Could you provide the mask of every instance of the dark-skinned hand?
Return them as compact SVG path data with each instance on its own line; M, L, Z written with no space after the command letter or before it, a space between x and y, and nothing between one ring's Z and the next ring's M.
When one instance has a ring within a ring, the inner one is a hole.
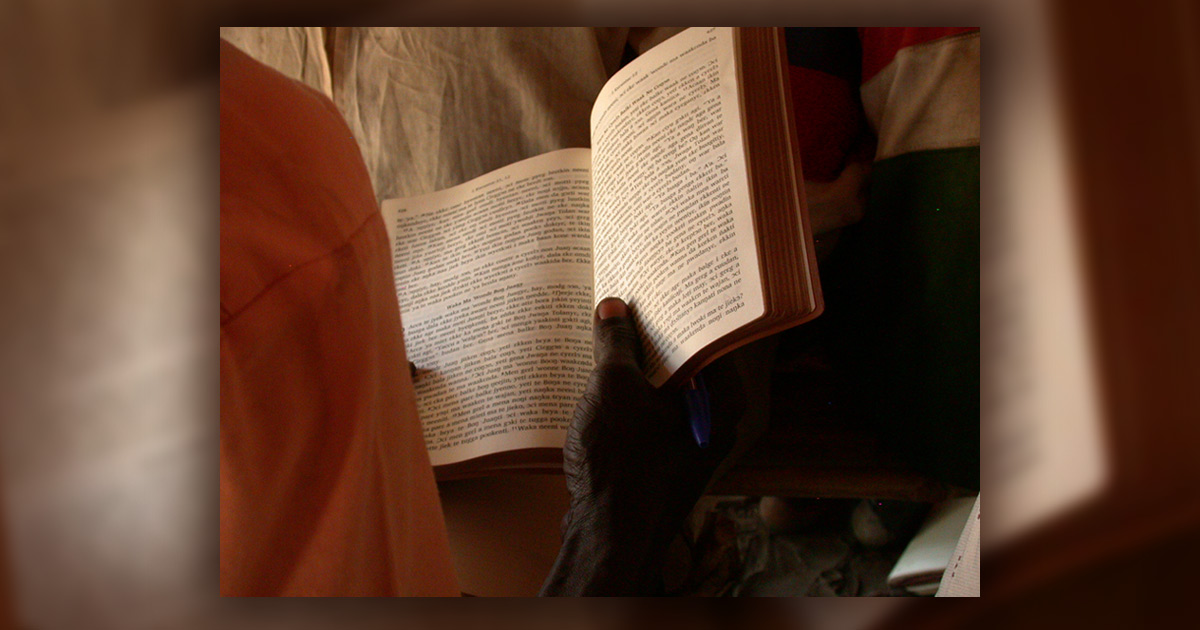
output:
M564 448L564 471L572 502L563 522L563 547L542 592L546 595L627 594L653 594L661 590L661 571L666 549L703 491L717 466L732 448L736 437L736 422L745 407L736 370L718 360L704 370L712 406L712 429L709 447L699 448L692 434L682 391L676 388L656 388L645 378L641 345L632 312L622 300L609 297L598 304L593 321L595 367L573 417Z

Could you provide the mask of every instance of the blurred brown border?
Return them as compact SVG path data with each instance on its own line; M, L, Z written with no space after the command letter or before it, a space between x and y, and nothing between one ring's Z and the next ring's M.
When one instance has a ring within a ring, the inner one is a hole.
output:
M1086 260L1097 363L1111 450L1112 487L1098 499L997 555L985 557L984 598L905 608L889 625L947 627L963 625L1170 625L1170 615L1189 603L1193 567L1200 566L1200 447L1200 418L1194 398L1200 386L1200 263L1200 76L1200 8L1188 0L1148 3L1071 1L1051 3L1063 87L1077 205L1076 225ZM260 2L249 8L188 2L179 7L147 9L139 2L107 2L118 11L98 29L99 67L124 71L119 98L102 101L111 106L215 75L215 28L218 24L367 22L358 11L375 11L377 19L395 23L423 16L447 22L495 21L531 22L564 21L564 8L497 3L491 12L455 10L474 3L460 1L398 3L393 13L383 15L380 0L355 0L332 12L313 2ZM730 4L726 10L689 2L687 11L659 9L651 3L613 1L587 15L595 21L642 24L653 21L798 24L835 23L980 23L991 37L985 2L940 3L918 2L906 9L851 3L815 8L796 3ZM248 603L220 604L220 611L265 622L276 611L311 612L311 608L292 602ZM378 609L383 617L415 609L411 603L317 603L316 608L353 619ZM53 40L44 32L14 22L7 31L31 41ZM147 70L122 64L128 58L108 49L159 64ZM0 616L7 603L6 573L0 570ZM35 74L31 85L41 87L51 80ZM215 130L216 116L198 123ZM1176 596L1174 610L1158 602ZM91 14L79 13L74 24L84 24ZM218 252L214 246L212 272L216 276Z
M889 621L887 627L1025 626L1147 626L1174 623L1181 608L1157 605L1173 596L1190 596L1200 556L1200 333L1200 7L1185 0L1156 3L1070 1L1053 3L1050 8L1064 109L1075 206L1074 227L1081 241L1099 387L1109 448L1110 484L1099 497L994 555L984 555L983 600L952 602L937 609L915 605Z

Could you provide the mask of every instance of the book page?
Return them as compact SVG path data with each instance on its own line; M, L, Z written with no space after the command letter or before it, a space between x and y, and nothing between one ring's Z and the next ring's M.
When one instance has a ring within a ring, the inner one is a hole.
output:
M408 357L420 370L414 382L418 407L431 460L435 467L499 451L537 447L562 447L569 420L592 367L592 287L589 149L563 149L515 163L456 187L418 197L384 201L383 214L394 247L393 262Z
M978 494L950 561L942 577L936 594L937 597L979 597L981 590L981 571L980 552L981 548L980 529L980 499Z
M691 28L654 48L614 75L601 91L592 111L593 235L595 258L595 301L610 296L623 297L634 309L642 329L648 378L658 387L693 354L706 345L761 316L764 311L746 169L732 28Z

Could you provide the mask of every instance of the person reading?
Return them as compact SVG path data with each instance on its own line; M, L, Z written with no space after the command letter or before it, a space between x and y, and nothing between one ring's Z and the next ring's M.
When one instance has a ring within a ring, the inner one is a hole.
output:
M386 233L359 150L333 104L321 95L269 69L222 40L220 91L221 160L220 383L220 590L223 595L459 595L432 469L422 436L405 349ZM710 446L702 450L694 441L679 392L654 387L647 378L633 313L622 300L606 299L598 303L593 320L595 365L569 427L562 465L572 502L563 522L563 546L542 590L542 595L654 594L668 542L732 444L740 407L737 382L719 360L710 366L713 420Z

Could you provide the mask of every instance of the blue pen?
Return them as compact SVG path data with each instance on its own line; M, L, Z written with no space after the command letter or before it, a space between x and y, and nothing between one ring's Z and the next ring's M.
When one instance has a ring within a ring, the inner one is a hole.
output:
M711 412L709 395L701 376L698 374L690 380L684 394L691 428L697 444L700 448L708 448L711 430Z

